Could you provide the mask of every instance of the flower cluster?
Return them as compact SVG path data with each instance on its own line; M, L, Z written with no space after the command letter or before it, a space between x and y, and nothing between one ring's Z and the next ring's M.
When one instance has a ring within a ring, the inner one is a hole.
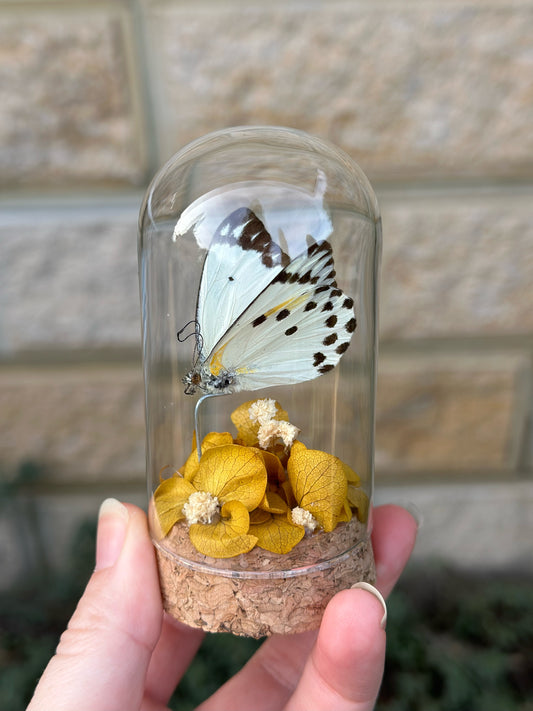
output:
M188 528L191 542L200 553L217 558L226 558L249 552L256 546L275 553L286 554L307 535L320 530L331 533L339 523L349 521L354 510L360 521L365 522L368 515L368 499L355 472L338 458L324 452L310 449L296 439L300 430L288 421L288 415L274 399L260 399L242 404L230 415L238 434L211 432L202 440L200 460L194 436L191 453L184 465L169 478L163 479L154 494L154 502L162 535L166 536L177 522L183 522Z

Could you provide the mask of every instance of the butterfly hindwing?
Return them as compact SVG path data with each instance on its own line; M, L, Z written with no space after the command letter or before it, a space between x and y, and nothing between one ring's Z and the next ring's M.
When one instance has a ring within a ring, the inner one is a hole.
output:
M253 390L268 386L295 383L315 378L334 368L348 347L356 324L353 308L354 302L339 289L336 282L331 246L326 241L319 244L312 243L305 254L295 259L286 267L281 269L239 316L215 346L208 359L208 363L215 362L226 371L236 373L237 389Z

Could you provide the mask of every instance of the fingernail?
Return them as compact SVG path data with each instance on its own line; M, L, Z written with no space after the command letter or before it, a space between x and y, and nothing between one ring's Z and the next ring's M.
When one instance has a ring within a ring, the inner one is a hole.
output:
M99 510L96 555L96 570L108 568L114 565L117 561L125 539L129 515L128 509L120 502L113 498L108 498L102 502Z
M424 516L421 510L417 505L410 501L409 501L402 505L412 515L416 522L417 526L417 531L423 526L424 520Z
M385 600L379 590L369 583L362 581L351 586L351 589L362 589L374 595L381 603L383 607L384 613L380 623L381 628L385 629L387 621L387 608Z

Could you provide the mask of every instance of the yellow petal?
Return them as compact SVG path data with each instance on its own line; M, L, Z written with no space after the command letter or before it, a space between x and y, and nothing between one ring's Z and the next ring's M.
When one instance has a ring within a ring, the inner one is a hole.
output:
M352 511L350 507L349 501L346 499L343 504L343 508L337 518L337 523L345 522L349 522L352 518Z
M287 467L290 482L299 506L311 512L326 532L332 531L336 526L337 518L341 511L347 494L347 483L342 463L340 459L322 451L308 449L300 442L295 442L292 448Z
M237 501L229 501L221 508L221 518L217 523L209 524L192 524L189 529L190 540L198 551L205 555L217 558L228 558L248 552L257 544L257 537L247 534L249 527L249 514L245 506Z
M191 483L180 477L175 476L165 480L158 486L154 494L154 503L156 512L163 536L166 536L175 523L185 518L182 510L190 495L196 491L195 487Z
M230 433L224 433L210 432L203 438L201 445L201 450L202 454L209 449L215 447L233 443L233 439ZM191 452L182 469L184 478L190 481L193 479L198 470L199 465L196 441L196 432L193 433L192 447Z
M360 485L360 479L356 472L352 469L346 463L342 462L343 469L348 482L358 486Z
M237 439L246 446L251 446L257 444L257 432L259 428L259 423L252 423L249 414L249 407L254 401L253 399L242 404L235 410L231 414L231 419L237 430Z
M286 475L285 470L278 456L268 451L257 448L253 448L261 455L266 468L269 481L277 484L286 480Z
M219 433L217 432L211 432L206 435L202 441L201 448L202 453L213 447L222 446L228 444L233 444L233 439L232 435L228 432Z
M250 525L253 526L262 523L264 523L270 519L272 515L268 512L262 509L258 508L250 512Z
M267 479L267 473L261 456L253 449L233 444L209 448L203 455L197 472L193 479L193 484L198 490L207 491L224 503L234 500L239 501L250 511L257 507L263 498L266 489Z
M235 500L227 502L223 505L220 512L221 520L218 525L223 524L226 528L226 533L229 535L238 535L247 533L250 525L249 521L250 519L248 510L246 508L241 502Z
M274 516L267 522L253 526L253 530L254 534L257 538L257 545L262 548L274 553L287 554L304 537L305 531L303 527L295 525L288 521L286 515L281 516Z
M185 479L190 481L192 479L198 468L199 463L197 454L197 450L196 431L193 431L191 451L184 465L179 469Z
M369 499L363 489L349 484L348 487L347 497L350 504L356 511L357 518L362 523L366 523L368 518L369 506Z
M267 489L263 498L259 506L261 509L274 514L285 514L289 508L280 495Z
M281 443L275 444L269 447L268 451L274 454L280 461L283 467L286 467L288 461L289 455L289 450Z
M257 400L251 400L244 403L231 413L231 420L236 427L238 432L237 437L240 442L247 446L257 445L257 433L260 425L259 422L254 422L250 419L249 408ZM272 419L288 421L288 414L284 411L279 403L275 401L276 416Z
M289 479L281 483L280 492L286 502L289 509L292 509L298 505L295 497Z

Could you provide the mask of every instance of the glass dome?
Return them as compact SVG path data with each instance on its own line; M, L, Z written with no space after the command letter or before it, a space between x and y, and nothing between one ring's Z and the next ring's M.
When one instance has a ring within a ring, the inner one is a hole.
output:
M207 135L179 151L156 175L147 192L140 213L139 252L147 440L147 466L151 533L156 546L165 608L188 625L254 636L316 628L324 607L335 592L361 580L374 581L371 544L378 271L381 240L379 212L373 190L360 168L345 154L326 142L294 130L270 127L240 127Z

